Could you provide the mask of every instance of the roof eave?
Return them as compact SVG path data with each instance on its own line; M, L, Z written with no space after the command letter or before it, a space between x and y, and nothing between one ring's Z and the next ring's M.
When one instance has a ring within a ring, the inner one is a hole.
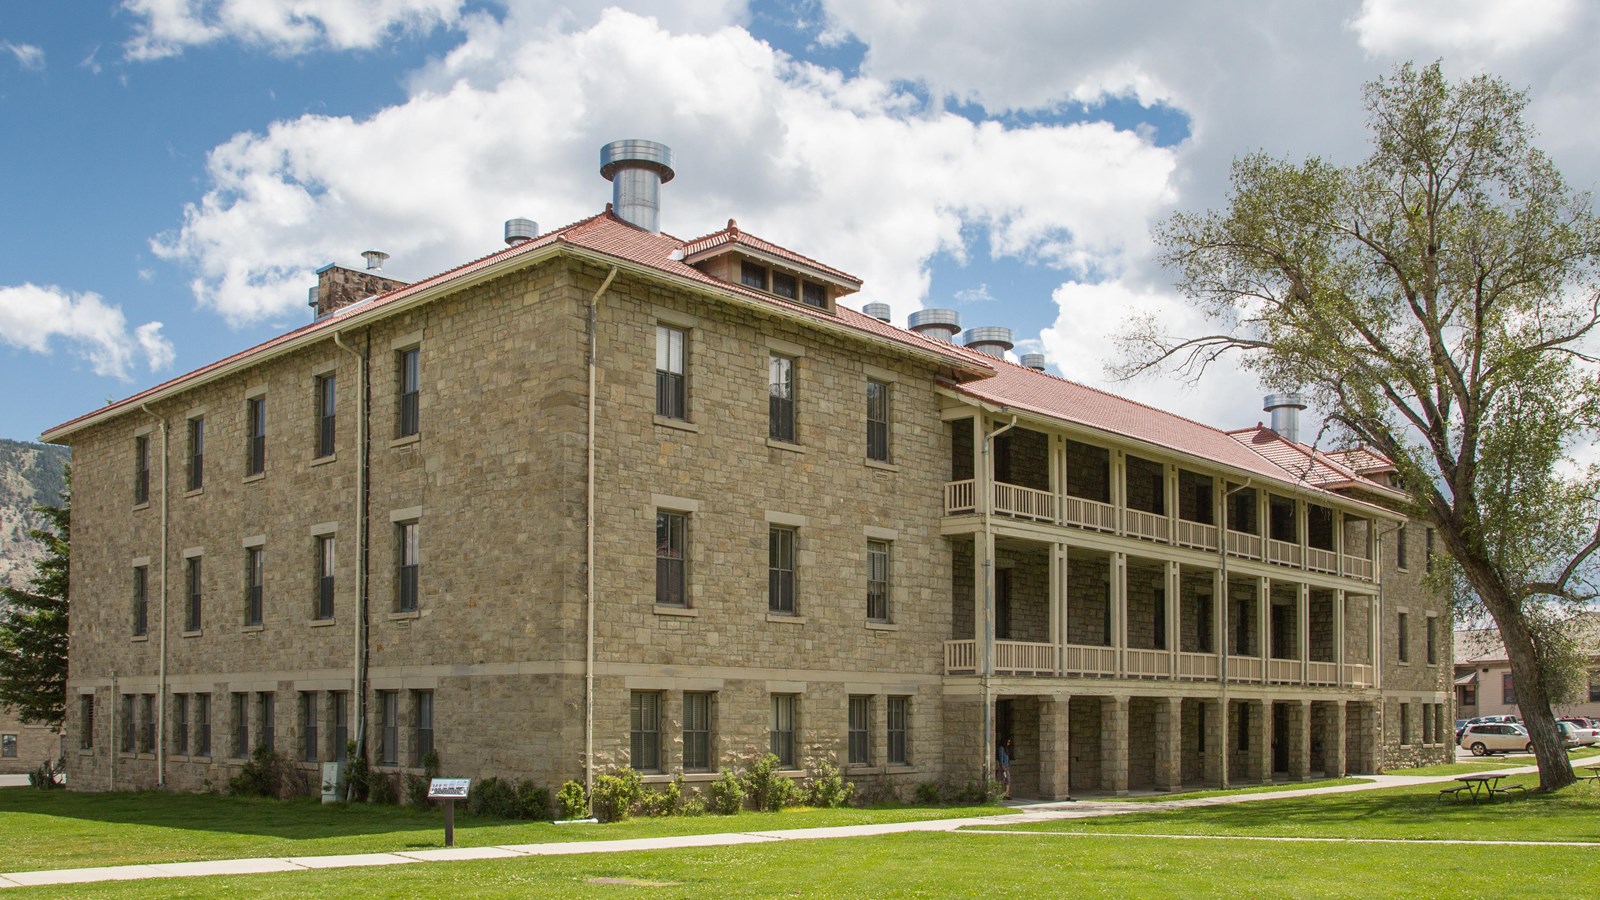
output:
M768 252L750 245L732 240L685 256L683 261L690 265L732 252L736 252L758 259L771 265L787 268L803 273L814 280L823 281L844 289L849 293L859 292L864 283L858 280L823 271L792 259Z

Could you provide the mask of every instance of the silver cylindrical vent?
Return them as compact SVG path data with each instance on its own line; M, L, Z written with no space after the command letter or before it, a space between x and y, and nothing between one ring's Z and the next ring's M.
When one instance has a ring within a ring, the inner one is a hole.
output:
M1303 395L1291 392L1266 395L1263 402L1263 410L1271 414L1272 430L1281 437L1291 442L1299 443L1299 412L1307 408L1307 403Z
M367 262L367 270L373 272L382 272L384 262L391 256L384 252L376 250L363 251L361 255Z
M659 232L660 186L674 178L675 156L670 148L658 142L638 139L613 141L600 149L601 175L613 184L613 212L624 221L651 232Z
M1046 359L1045 354L1038 352L1029 352L1021 355L1020 360L1022 366L1042 372L1046 370Z
M307 305L314 309L318 306L319 296L319 288L314 286L308 289L308 300Z
M967 329L965 333L964 345L970 349L998 358L1003 358L1005 352L1013 348L1013 337L1011 329L999 325Z
M538 227L535 221L525 218L513 218L505 221L504 226L504 239L506 244L510 246L516 246L531 240L538 235Z
M934 339L951 342L960 329L960 319L958 311L947 309L924 309L911 313L908 319L908 329Z
M886 323L891 321L892 317L892 312L889 304L880 302L874 302L863 305L861 311L866 315Z

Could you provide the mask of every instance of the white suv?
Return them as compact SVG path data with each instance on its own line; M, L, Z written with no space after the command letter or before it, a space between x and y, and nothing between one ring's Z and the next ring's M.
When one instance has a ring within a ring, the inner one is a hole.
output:
M1532 747L1528 733L1521 725L1499 722L1468 725L1462 734L1459 744L1462 748L1470 749L1475 756L1484 756L1496 753L1522 751L1531 753Z

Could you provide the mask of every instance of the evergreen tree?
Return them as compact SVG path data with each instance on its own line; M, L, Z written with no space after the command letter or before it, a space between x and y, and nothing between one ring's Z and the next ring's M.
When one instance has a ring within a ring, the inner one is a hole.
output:
M0 607L0 705L15 709L23 722L59 727L65 715L68 638L68 581L70 534L70 506L35 506L51 523L44 528L30 530L29 535L47 548L26 589L0 588L5 604Z

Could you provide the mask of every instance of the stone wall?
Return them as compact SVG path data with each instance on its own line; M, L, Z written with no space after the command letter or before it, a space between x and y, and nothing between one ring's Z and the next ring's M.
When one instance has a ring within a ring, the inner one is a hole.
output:
M1110 502L1110 452L1104 448L1071 440L1067 440L1067 491L1069 495L1101 502Z
M1110 600L1109 580L1111 573L1109 556L1073 548L1069 553L1068 574L1068 618L1067 643L1094 646L1110 646L1107 637L1107 611Z

